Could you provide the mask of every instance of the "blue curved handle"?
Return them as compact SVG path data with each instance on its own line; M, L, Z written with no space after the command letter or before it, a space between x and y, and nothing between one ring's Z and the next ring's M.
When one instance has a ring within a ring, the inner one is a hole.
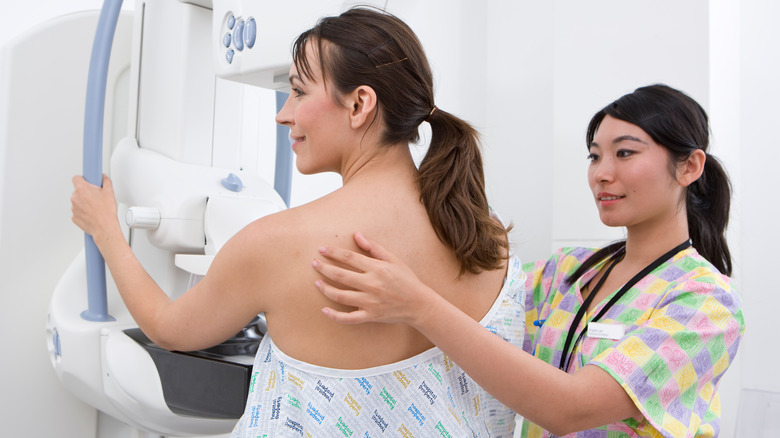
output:
M92 49L88 76L84 128L83 159L83 176L91 184L102 186L103 121L109 61L116 27L121 9L122 0L104 0L99 19ZM87 281L88 309L80 314L83 319L91 321L111 321L115 319L108 314L107 305L106 277L104 260L93 240L92 236L85 234L85 246Z

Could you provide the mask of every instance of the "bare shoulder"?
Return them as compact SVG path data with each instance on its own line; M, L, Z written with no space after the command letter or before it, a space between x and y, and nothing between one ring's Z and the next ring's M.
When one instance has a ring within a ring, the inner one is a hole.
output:
M266 267L269 263L283 262L284 256L292 248L297 248L300 244L301 236L307 234L307 223L311 222L307 208L300 207L282 211L256 220L245 227L229 240L220 252L224 252L228 254L239 255L246 260L255 264L259 263Z
M267 311L274 302L274 294L291 274L290 270L293 266L300 269L292 255L300 251L301 244L299 236L303 232L301 223L302 213L294 209L290 209L255 220L235 234L219 251L215 257L204 280L218 288L242 292L242 296L250 298L259 310Z

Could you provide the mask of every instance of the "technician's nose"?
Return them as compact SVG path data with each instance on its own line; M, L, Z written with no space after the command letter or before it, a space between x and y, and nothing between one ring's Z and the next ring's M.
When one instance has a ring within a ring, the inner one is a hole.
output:
M593 177L596 182L608 182L613 180L614 176L614 163L612 159L608 157L604 157L599 159L600 160L592 165L596 167L593 171Z

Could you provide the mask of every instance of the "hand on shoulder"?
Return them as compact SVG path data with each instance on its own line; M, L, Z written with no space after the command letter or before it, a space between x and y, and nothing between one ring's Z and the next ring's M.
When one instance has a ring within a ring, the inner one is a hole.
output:
M406 323L412 326L417 326L431 306L426 303L433 298L438 298L438 294L420 281L411 269L393 254L377 243L366 239L360 232L356 232L353 237L358 246L371 256L366 256L343 248L327 247L319 248L324 260L314 259L313 268L329 281L317 281L316 285L323 294L337 303L359 308L351 312L341 312L327 307L322 310L331 319L342 324L355 324L367 322ZM343 285L337 288L334 284Z

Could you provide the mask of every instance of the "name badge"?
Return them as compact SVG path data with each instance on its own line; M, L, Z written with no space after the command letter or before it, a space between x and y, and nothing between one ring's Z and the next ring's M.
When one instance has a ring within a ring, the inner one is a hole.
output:
M625 334L625 326L618 323L611 324L605 323L592 322L588 324L588 329L587 336L593 338L617 340L622 339Z

